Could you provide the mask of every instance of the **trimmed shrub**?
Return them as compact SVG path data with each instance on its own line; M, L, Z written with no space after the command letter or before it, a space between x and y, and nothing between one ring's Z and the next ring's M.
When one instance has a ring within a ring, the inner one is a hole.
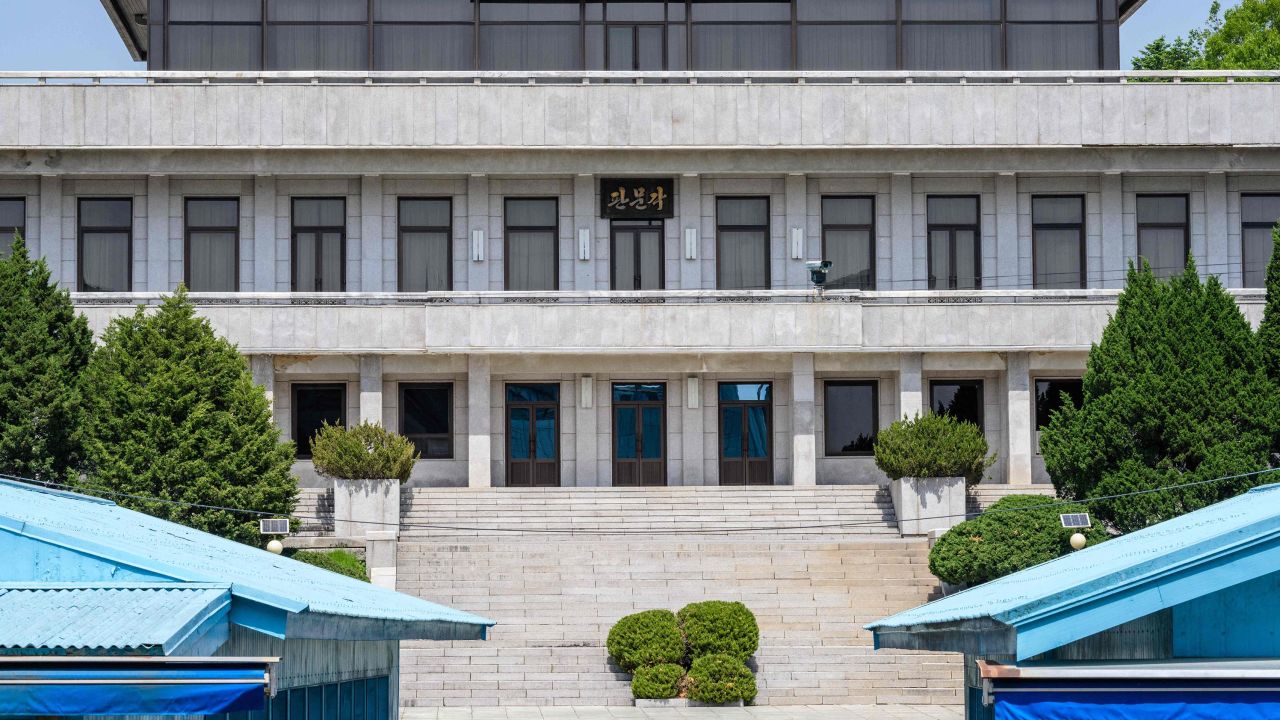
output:
M748 703L753 701L757 693L756 681L753 674L742 661L733 656L722 654L712 654L695 659L689 672L689 698L696 701L712 704L724 704L742 700Z
M342 550L320 551L299 550L288 557L292 559L349 577L368 582L368 577L365 563L359 558L353 554Z
M666 664L677 664L682 663L685 655L684 642L674 614L666 610L650 610L622 617L613 627L608 634L606 645L609 654L624 671L633 672L638 668Z
M681 665L669 663L637 668L632 679L631 686L633 697L637 699L670 699L678 696L680 681L685 677L685 670Z
M1080 505L1064 505L1054 498L1034 495L1010 495L1000 500L983 515L955 526L942 536L932 549L929 558L930 571L941 580L958 585L973 585L983 583L1073 552L1068 541L1074 532L1083 532L1091 546L1109 539L1108 533L1096 520L1090 528L1077 530L1062 528L1059 514L1088 512L1088 508ZM1040 510L1026 510L1037 506L1047 506Z
M326 423L311 441L313 463L318 473L339 479L358 480L396 478L402 483L407 480L419 455L411 441L374 423L362 423L348 429L340 425L330 425Z
M988 444L981 430L975 425L944 414L927 414L911 420L899 420L879 433L874 446L875 464L890 478L896 480L901 478L964 477L968 485L976 485L981 481L986 471L995 461L995 454L988 455Z
M759 647L759 630L755 617L747 607L740 602L707 601L686 605L677 615L680 629L684 635L691 658L696 659L709 655L724 654L745 663Z

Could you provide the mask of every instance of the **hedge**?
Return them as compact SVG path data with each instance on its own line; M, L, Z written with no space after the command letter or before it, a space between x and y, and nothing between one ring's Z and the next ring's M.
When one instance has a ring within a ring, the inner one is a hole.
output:
M361 423L349 429L340 425L331 425L326 422L311 440L312 461L317 472L333 478L359 480L396 478L402 483L408 479L419 456L411 441L374 423Z
M684 635L690 657L695 660L708 655L725 654L745 663L756 651L759 645L759 629L755 617L747 607L740 602L707 601L686 605L677 615L680 629Z
M995 461L995 455L988 455L988 444L980 429L975 425L944 414L927 414L911 420L901 420L893 423L878 434L874 447L875 463L890 479L938 477L965 477L967 485L975 485L981 481L986 471Z
M685 675L685 669L682 665L669 663L637 668L632 679L631 686L633 697L637 699L670 699L678 696L680 683Z
M666 664L679 664L683 662L685 654L684 642L674 614L666 610L650 610L622 617L613 627L608 634L606 645L609 654L624 671L633 672L638 668Z
M733 656L722 654L712 654L695 659L689 672L689 698L696 701L713 704L724 704L741 700L749 703L753 701L757 693L755 677L742 661Z
M308 564L343 575L368 582L366 566L362 560L353 554L342 550L333 550L324 552L301 550L289 555L291 559Z

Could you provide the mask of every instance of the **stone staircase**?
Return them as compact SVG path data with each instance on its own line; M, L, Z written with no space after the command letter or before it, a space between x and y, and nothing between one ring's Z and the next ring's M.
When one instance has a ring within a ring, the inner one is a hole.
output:
M1001 499L1009 495L1042 495L1050 497L1055 496L1055 488L1051 485L1043 484L1016 486L997 484L989 485L981 484L970 489L968 494L966 511L970 517L985 511Z
M475 490L413 489L406 493L397 573L399 590L493 618L498 623L487 642L404 643L401 661L402 706L462 706L625 705L631 702L627 675L609 663L603 642L611 625L624 614L652 608L678 609L688 602L709 599L742 600L757 614L763 636L756 658L762 705L907 703L956 705L961 702L962 665L958 656L872 651L864 623L932 599L938 585L927 569L927 543L899 538L887 495L872 487L820 487L816 488L718 488Z

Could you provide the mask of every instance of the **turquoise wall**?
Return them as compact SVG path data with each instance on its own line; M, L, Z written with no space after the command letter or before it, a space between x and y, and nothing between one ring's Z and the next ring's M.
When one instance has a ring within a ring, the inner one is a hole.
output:
M1173 656L1183 658L1280 658L1280 573L1272 573L1173 607Z

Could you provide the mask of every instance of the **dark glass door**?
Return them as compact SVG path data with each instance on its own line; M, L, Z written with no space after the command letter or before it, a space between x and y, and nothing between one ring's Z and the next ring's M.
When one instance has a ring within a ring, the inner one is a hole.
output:
M615 486L666 486L665 439L665 384L618 383L613 385L613 421L614 455L613 482Z
M559 410L559 386L554 384L508 385L506 396L507 420L507 486L512 487L554 487L560 485L558 422Z
M607 29L606 67L612 71L660 71L665 69L665 34L663 25L610 24Z
M614 290L661 290L664 285L663 222L659 221L638 221L614 220L611 224L611 264L612 286Z
M722 383L719 388L720 477L720 485L773 485L771 435L771 383Z

